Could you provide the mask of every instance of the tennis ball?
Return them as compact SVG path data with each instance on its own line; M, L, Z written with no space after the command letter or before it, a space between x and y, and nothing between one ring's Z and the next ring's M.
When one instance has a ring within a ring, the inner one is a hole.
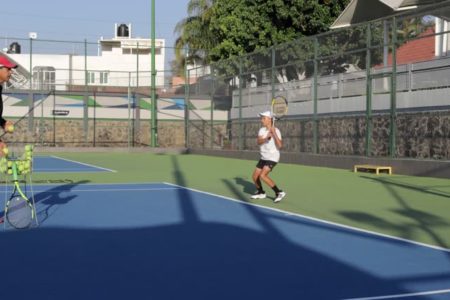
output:
M2 150L4 155L7 156L9 152L9 149L6 147L5 146Z
M10 175L12 175L13 171L12 173L12 169L8 169L7 173Z
M14 132L14 126L15 125L11 124L6 127L6 131L10 133Z
M8 168L11 168L13 164L13 162L11 161L7 161L7 164Z
M25 145L25 151L32 151L32 145Z

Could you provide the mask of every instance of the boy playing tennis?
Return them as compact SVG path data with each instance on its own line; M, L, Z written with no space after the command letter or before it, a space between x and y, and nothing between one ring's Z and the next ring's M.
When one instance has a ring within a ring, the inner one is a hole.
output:
M282 146L282 140L280 130L273 126L273 116L270 111L259 113L263 127L261 127L258 133L257 142L260 147L260 153L261 157L257 164L252 176L254 182L257 190L251 197L253 199L262 199L266 198L266 194L263 189L261 180L269 186L275 193L276 197L273 201L276 203L282 200L286 195L286 193L279 189L273 180L268 175L273 169L280 159L280 154L279 150Z

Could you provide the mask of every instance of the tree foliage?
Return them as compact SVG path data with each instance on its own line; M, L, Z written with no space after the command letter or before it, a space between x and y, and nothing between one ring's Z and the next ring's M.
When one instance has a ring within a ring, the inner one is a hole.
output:
M227 0L216 2L212 9L210 29L217 38L217 42L210 50L209 54L212 61L224 59L234 55L241 55L274 45L287 42L305 36L314 35L328 30L331 24L345 6L348 0L335 1L299 0Z
M277 44L288 42L304 36L310 36L327 31L332 23L342 11L350 0L191 0L188 6L188 17L177 25L176 31L179 35L175 45L178 53L175 64L180 68L185 62L185 53L182 49L190 49L187 58L189 63L199 63L206 64L217 61L267 48Z

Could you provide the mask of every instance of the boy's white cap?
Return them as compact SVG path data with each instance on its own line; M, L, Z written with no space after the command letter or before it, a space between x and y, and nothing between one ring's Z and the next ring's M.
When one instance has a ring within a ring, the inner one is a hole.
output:
M271 111L265 111L258 114L260 117L267 117L271 118L273 117Z

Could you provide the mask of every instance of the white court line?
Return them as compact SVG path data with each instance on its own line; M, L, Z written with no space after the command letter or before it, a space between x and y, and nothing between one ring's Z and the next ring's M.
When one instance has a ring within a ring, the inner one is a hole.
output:
M168 188L142 188L134 189L136 188L126 189L123 188L119 189L91 189L93 190L85 189L70 189L50 190L52 191L44 190L34 190L35 194L36 192L43 193L47 193L72 192L108 192L110 191L115 192L119 192L140 191L149 191L170 190L176 190L181 188L174 187L170 187Z
M56 156L51 155L50 157L57 158L55 159L60 159L66 161L83 165L95 168L102 169L106 171L112 172L116 173L117 171L110 169L97 166L85 163L84 163L77 161L64 158L63 158ZM71 171L66 171L69 172Z
M247 202L240 200L228 197L207 192L195 189L189 188L174 184L170 183L164 182L165 184L204 194L205 194L240 203L243 204L257 207L274 211L288 215L296 216L302 218L338 227L352 230L365 233L369 235L373 235L404 242L411 244L417 245L432 249L450 253L450 249L428 244L423 243L398 237L376 232L363 229L329 221L300 214L265 206Z
M66 169L46 168L40 168L32 171L38 172L49 171L56 172L54 171L63 172L95 172L99 172L97 171L87 171L83 169L72 169L68 170Z
M177 188L146 188L138 189L134 188L130 189L107 189L85 190L69 189L71 190L55 190L51 192L74 191L86 192L93 191L137 191L166 190L177 189L179 188L205 194L239 203L245 205L257 207L281 213L285 215L291 215L306 219L312 220L317 222L361 232L372 235L383 237L429 248L450 253L450 249L423 243L415 241L380 233L346 225L329 221L283 210L247 202L229 197L199 190L185 187L175 184L166 182L156 183L140 182L142 183L86 183L82 185L130 185L161 184L165 184ZM41 184L44 186L58 186L62 184ZM42 190L41 192L47 192L49 191ZM76 186L76 183L72 184Z
M170 190L183 189L224 199L239 203L240 204L252 206L278 212L287 215L297 216L298 217L311 220L322 223L361 232L371 235L379 236L412 244L446 252L450 252L450 249L440 247L426 244L410 240L388 235L370 231L346 225L311 217L278 209L252 203L244 202L244 201L220 195L178 185L166 182L161 183L171 186L170 188L154 188L120 189L104 189L86 190L82 189L60 190L55 190L50 192L93 192L116 191L147 191ZM403 298L408 297L443 294L450 293L450 289L446 289L444 290L439 290L413 293L392 295L391 295L357 298L349 298L344 300L370 300ZM102 184L96 183L88 183L85 185L136 185L149 184L144 182L142 183L106 183ZM44 190L39 192L45 192ZM149 183L154 184L156 183Z
M109 186L120 185L159 185L157 184L163 185L167 185L166 183L162 182L150 182L152 183L146 182L135 182L125 183L121 182L115 183L102 183L92 182L88 182L86 183L82 183L82 185L93 186L93 185L106 186L111 185ZM59 186L63 184L66 185L72 185L76 186L80 185L79 183L75 182L64 182L58 183L40 183L36 185L39 186Z
M429 295L433 295L450 293L450 289L445 289L447 290L440 290L423 292L413 293L403 294L391 295L381 296L369 297L357 298L353 298L343 299L346 300L369 300L388 299L403 298L407 297L411 297Z

